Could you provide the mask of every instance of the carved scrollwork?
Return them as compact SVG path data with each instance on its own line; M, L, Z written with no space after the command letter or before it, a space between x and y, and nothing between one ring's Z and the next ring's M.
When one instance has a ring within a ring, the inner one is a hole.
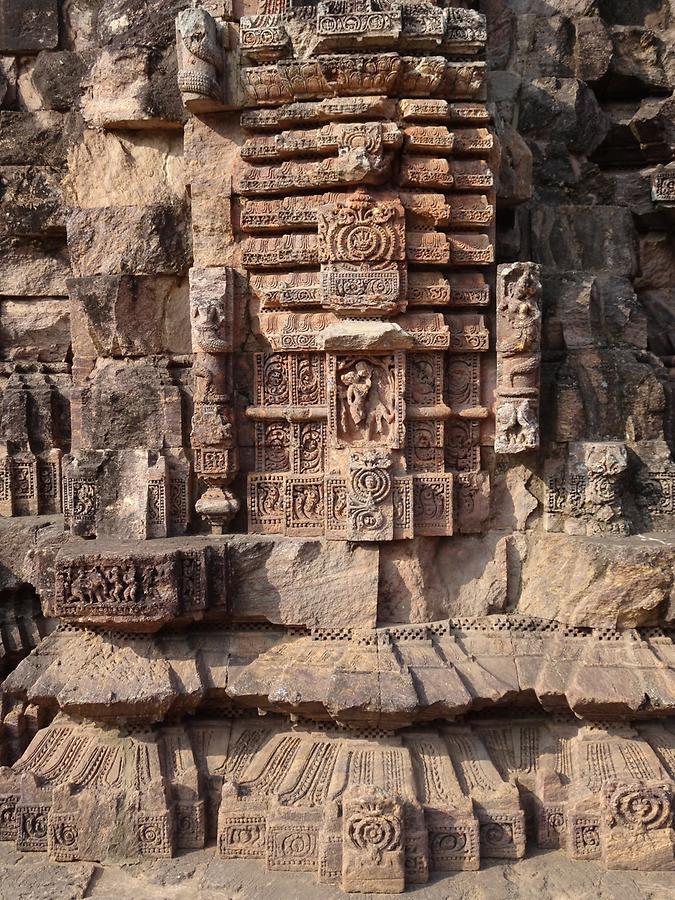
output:
M608 785L605 790L607 824L611 827L620 827L643 832L669 828L673 818L673 797L671 787L665 784L634 783L626 785Z

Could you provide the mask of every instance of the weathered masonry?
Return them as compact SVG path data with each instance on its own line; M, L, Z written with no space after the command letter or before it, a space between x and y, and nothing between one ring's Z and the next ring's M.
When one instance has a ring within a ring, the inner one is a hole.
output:
M400 892L446 872L479 869L485 859L519 860L533 847L564 850L572 860L600 860L607 868L673 869L675 771L675 465L672 461L675 334L671 229L675 201L669 14L608 11L592 0L582 16L573 4L464 3L461 8L426 0L220 0L161 4L115 0L88 18L67 4L41 0L0 11L0 498L1 713L0 838L59 862L157 856L210 846L224 859L255 859L270 871L308 873L347 892Z

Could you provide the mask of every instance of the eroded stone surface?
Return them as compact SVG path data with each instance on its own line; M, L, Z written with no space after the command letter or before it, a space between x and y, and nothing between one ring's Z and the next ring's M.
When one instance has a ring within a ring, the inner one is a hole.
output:
M14 770L2 770L5 838L34 851L47 851L54 860L100 859L114 849L133 855L166 858L182 847L201 847L210 836L216 836L219 857L265 860L269 871L312 871L320 883L339 883L344 889L368 882L401 890L405 882L424 883L432 873L478 869L483 859L518 859L524 855L526 832L540 848L563 848L572 859L602 859L609 868L624 868L628 858L615 855L621 842L641 833L632 861L666 861L672 850L671 809L673 733L657 724L618 728L608 725L579 726L568 718L549 723L533 717L520 720L486 719L472 726L452 725L425 732L339 734L330 730L318 733L302 723L291 730L275 720L195 720L187 727L165 726L153 732L123 731L78 724L62 716L38 734ZM136 772L136 803L129 807L127 793L103 812L93 796L91 759L99 758L97 771ZM378 775L378 786L362 782L364 770ZM119 846L119 829L133 845ZM140 753L145 763L140 772L135 761ZM64 760L57 773L52 766L57 758Z
M23 851L43 850L74 874L47 883L44 892L94 895L111 881L87 862L106 858L159 860L140 892L176 894L191 865L172 869L170 854L216 840L216 856L192 887L241 894L231 876L245 860L262 863L276 896L295 892L285 877L302 872L325 892L399 892L451 870L465 894L500 893L480 858L521 859L532 847L564 848L569 875L553 874L554 892L574 892L580 867L673 869L673 530L675 526L673 254L673 20L667 3L499 0L453 6L396 0L108 2L95 12L83 1L0 4L0 420L0 666L3 676L0 758L10 765L1 775L0 835ZM592 896L616 890L639 896L635 881L595 879ZM25 893L26 864L16 861L9 882Z

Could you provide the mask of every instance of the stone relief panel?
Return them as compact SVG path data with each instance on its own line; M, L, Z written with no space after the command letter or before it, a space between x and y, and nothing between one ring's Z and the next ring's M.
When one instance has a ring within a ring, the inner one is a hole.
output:
M248 474L248 530L256 533L321 535L332 539L383 540L453 534L457 517L461 531L479 531L488 508L484 502L472 508L472 498L487 491L481 448L491 443L487 426L491 405L482 382L482 356L492 348L487 317L493 289L494 181L489 162L495 142L484 100L484 19L476 13L421 4L351 2L298 6L293 3L242 19L241 124L245 136L233 174L251 311L263 348L256 356L254 398L246 413L253 425L255 469Z
M625 506L628 469L628 454L624 442L569 443L567 459L562 461L549 460L546 483L547 491L544 523L547 531L562 531L575 534L629 534L630 526Z
M516 263L499 267L497 286L497 385L495 449L497 453L519 453L539 447L539 394L541 359L541 287L539 266L531 263Z

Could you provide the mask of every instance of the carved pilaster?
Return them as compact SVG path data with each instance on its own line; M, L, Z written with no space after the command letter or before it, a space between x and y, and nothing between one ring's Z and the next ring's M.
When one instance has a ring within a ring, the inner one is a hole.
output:
M232 408L232 392L233 388L232 361L233 285L231 270L225 266L201 270L193 269L190 274L190 294L193 348L194 406L191 435L195 472L200 482L206 485L206 490L196 503L196 511L206 519L214 533L223 533L239 508L240 503L228 487L238 472L238 456Z
M499 266L498 272L497 301L497 382L495 451L501 454L519 453L539 447L539 398L541 355L541 295L540 266L525 262Z

